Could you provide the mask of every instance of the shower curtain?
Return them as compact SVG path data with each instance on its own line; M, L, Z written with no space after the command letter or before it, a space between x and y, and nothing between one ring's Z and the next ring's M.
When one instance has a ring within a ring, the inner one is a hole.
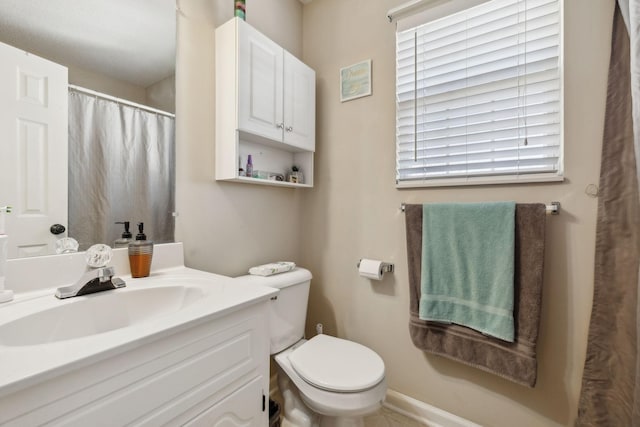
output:
M621 0L616 6L614 19L603 142L597 224L593 303L588 340L588 344L576 426L640 426L640 325L639 284L640 235L639 170L638 165L640 150L638 144L640 132L640 74L638 32L640 21L640 0Z
M81 251L96 243L103 243L113 247L113 241L122 235L123 226L114 224L120 221L130 221L134 239L137 232L136 224L142 221L148 239L161 243L174 241L175 179L175 142L174 118L70 89L69 94L69 218L68 235L79 241Z

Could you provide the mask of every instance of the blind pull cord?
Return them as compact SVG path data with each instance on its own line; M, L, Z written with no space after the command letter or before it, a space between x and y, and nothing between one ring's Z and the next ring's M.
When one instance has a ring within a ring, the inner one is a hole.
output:
M418 140L417 131L417 82L418 78L417 73L417 64L418 60L417 49L417 30L414 34L414 162L417 162L417 138Z

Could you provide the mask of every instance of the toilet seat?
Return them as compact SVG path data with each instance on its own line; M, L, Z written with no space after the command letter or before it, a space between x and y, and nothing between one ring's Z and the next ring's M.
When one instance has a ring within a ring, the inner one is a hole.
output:
M338 392L357 392L369 389L380 383L384 378L385 372L384 363L378 354L372 350L360 344L323 334L319 334L299 346L289 354L288 358L292 367L301 378L308 383L323 390Z

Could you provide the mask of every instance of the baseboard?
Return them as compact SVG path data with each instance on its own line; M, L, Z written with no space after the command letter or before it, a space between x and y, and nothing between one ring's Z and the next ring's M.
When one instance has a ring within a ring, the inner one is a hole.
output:
M383 406L390 409L429 427L481 427L481 426L465 419L423 402L417 400L390 389L387 392Z
M482 426L428 404L417 400L388 388L383 406L384 407L401 414L422 424L429 427L482 427ZM270 376L270 396L272 399L279 400L279 393L277 381L277 375Z

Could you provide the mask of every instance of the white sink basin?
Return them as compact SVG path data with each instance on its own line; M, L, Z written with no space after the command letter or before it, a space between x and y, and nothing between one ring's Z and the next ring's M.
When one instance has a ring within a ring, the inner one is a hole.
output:
M0 403L5 396L100 361L117 357L126 352L172 339L187 330L202 328L203 324L228 315L277 294L278 290L180 266L156 270L148 278L134 279L127 276L120 276L128 285L124 288L60 300L54 296L55 287L16 294L15 300L0 306L0 395ZM68 281L59 281L54 286L67 285ZM124 256L122 263L126 262L126 250Z
M53 301L54 306L43 310L30 313L0 325L0 345L9 346L24 346L45 344L94 335L130 326L162 315L176 312L199 300L207 293L202 287L196 286L171 285L167 286L138 289L125 288L117 290L107 291L61 301Z

